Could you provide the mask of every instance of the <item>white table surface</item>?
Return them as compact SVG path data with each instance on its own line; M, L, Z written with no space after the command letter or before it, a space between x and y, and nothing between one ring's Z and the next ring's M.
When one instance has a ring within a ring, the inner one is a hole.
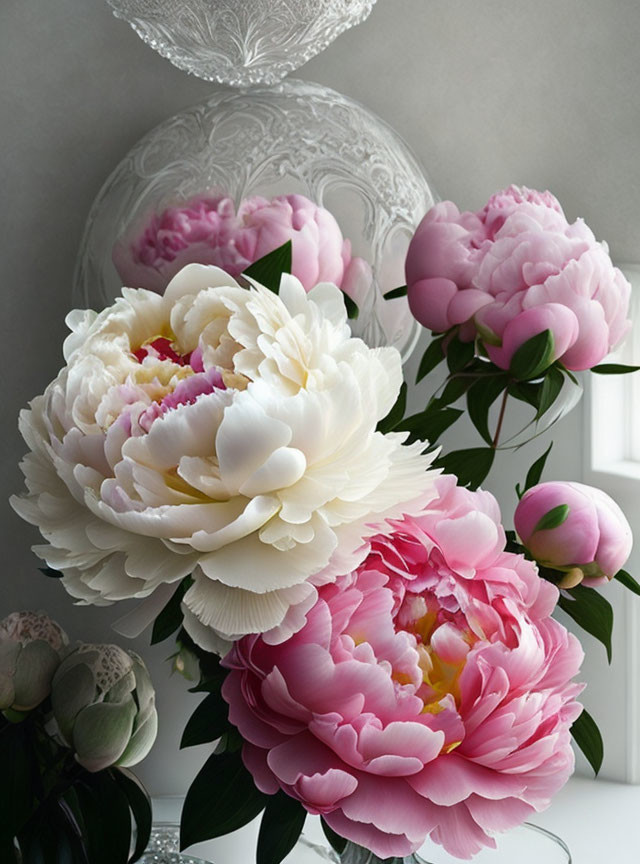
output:
M579 777L574 777L554 800L551 807L531 821L559 835L570 848L574 864L640 864L640 787ZM192 847L191 854L198 855L216 864L255 864L254 852L260 818L234 834ZM156 798L154 802L155 821L178 821L182 802L181 798ZM308 821L304 831L315 837L317 828Z

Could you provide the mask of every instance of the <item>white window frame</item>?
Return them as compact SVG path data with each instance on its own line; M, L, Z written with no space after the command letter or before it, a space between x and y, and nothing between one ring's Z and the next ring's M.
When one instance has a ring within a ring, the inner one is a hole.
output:
M629 564L629 570L640 582L640 462L629 459L630 407L632 400L631 375L605 376L587 375L585 415L586 419L584 479L586 483L601 488L613 497L623 509L634 531L636 547ZM623 697L626 702L626 771L618 779L631 783L640 783L640 598L628 594L622 607L622 616L618 608L615 622L617 655L613 662L624 666ZM632 305L635 309L634 331L628 336L624 347L611 358L611 362L640 363L640 265L629 264L620 266L635 290ZM640 437L640 405L634 405L638 418L638 433Z

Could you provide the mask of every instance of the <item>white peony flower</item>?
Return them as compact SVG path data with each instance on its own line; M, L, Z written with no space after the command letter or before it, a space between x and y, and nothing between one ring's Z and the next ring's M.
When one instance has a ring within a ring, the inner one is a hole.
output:
M419 512L435 495L429 457L421 455L422 443L403 447L404 435L374 431L395 402L402 380L399 352L391 348L372 349L351 336L341 293L334 285L320 284L307 294L295 277L283 276L279 296L258 285L245 290L220 269L192 264L180 271L162 296L143 290L123 289L122 297L101 313L72 311L67 320L72 332L65 343L65 368L20 417L20 429L30 449L22 465L28 493L11 501L19 514L39 528L47 543L34 548L49 566L63 572L65 589L82 603L104 604L127 598L143 598L192 574L194 582L184 598L185 626L202 646L222 648L220 641L259 631L278 641L301 626L319 585L356 566L363 559L363 540L381 529L385 520Z

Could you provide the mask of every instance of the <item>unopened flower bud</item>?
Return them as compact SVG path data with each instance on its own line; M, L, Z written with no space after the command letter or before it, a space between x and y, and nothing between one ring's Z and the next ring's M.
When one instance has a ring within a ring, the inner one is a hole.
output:
M0 622L0 711L27 712L39 706L49 695L54 674L60 664L68 639L63 630L44 612L23 611L10 614Z
M74 750L77 761L89 771L95 772L114 765L131 766L142 760L153 746L157 732L157 714L155 706L155 694L149 674L141 658L133 652L127 652L115 645L98 645L82 644L70 653L58 669L52 684L52 702L53 710L62 738Z
M586 585L594 586L614 577L627 561L632 547L632 533L628 521L618 505L602 490L575 482L554 481L540 484L528 490L519 502L514 517L516 530L524 545L539 563L555 569L567 571L568 582L560 585L564 588L573 587L581 581ZM586 578L576 581L575 569L579 569Z

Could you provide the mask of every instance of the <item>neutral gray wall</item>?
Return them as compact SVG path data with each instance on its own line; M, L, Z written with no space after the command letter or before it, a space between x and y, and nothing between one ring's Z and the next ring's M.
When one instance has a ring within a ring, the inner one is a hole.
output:
M584 216L599 236L609 240L615 257L638 261L640 213L638 142L640 138L640 7L635 0L379 0L368 22L341 37L297 75L329 85L367 104L401 133L418 154L440 194L472 209L482 205L490 193L512 181L554 190L570 217ZM146 47L127 26L112 17L104 0L0 0L0 283L3 301L0 322L2 437L0 522L5 560L0 616L17 607L47 607L78 639L112 639L108 625L121 611L74 608L59 587L38 574L29 549L37 534L14 515L4 500L22 485L17 465L24 448L16 428L17 411L42 390L59 367L75 255L88 207L108 172L141 135L167 116L207 96L212 86L183 74ZM140 772L155 794L180 793L200 761L201 753L177 754L178 735L193 704L185 699L183 681L166 678L164 646L149 651L143 638L137 645L150 662L158 688L162 725L157 747ZM552 475L580 477L582 453L582 415L580 409L568 420L552 462ZM519 474L511 460L512 476L501 471L495 487L505 503Z

